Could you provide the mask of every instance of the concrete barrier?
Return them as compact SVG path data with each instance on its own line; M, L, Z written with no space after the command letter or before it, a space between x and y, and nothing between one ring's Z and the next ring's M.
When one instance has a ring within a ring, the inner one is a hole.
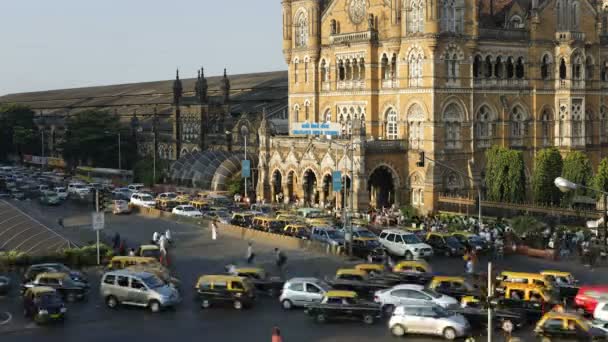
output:
M299 249L317 253L335 255L339 256L344 255L344 248L340 246L333 246L315 241L304 240L288 236L235 226L228 224L223 224L218 222L218 233L220 236L224 235L243 240L272 245L282 249ZM164 218L181 221L176 216L171 213L152 208L133 207L133 213L146 217L153 218ZM187 221L193 224L197 224L200 220L193 219Z

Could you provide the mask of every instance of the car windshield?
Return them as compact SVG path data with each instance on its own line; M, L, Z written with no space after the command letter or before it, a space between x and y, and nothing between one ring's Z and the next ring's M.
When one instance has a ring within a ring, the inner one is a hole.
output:
M376 238L376 237L372 232L365 230L361 230L356 233L360 236L358 237L367 238Z
M177 198L177 194L170 193L165 195L167 196L165 197L172 199Z
M165 286L165 284L162 280L155 276L150 276L148 277L142 279L142 280L148 288L153 289Z
M407 235L402 235L402 237L403 239L406 244L416 244L421 243L421 241L419 237L413 234L405 234Z
M422 292L429 295L434 298L440 298L441 296L442 295L438 293L431 289L426 288L422 290Z
M146 201L152 201L154 200L152 196L148 195L143 195L142 197L141 195L141 200Z
M270 223L270 227L275 228L280 228L284 226L284 223L280 221L274 221Z
M60 272L69 273L71 270L66 266L62 264L58 264L53 267L56 271Z
M149 249L151 250L146 250L142 251L141 255L142 257L146 257L159 258L160 256L160 251L156 249Z
M328 230L326 231L329 238L334 239L342 239L343 237L342 233L339 232L335 230Z
M482 243L483 241L480 237L476 235L473 235L469 237L469 241L476 243Z
M44 305L57 305L62 303L61 297L55 294L49 293L43 295L39 298L40 302Z
M315 284L320 287L320 288L326 292L330 290L331 288L328 284L322 281L319 282Z
M195 211L195 208L193 207L185 206L181 208L183 209L181 210L186 211Z

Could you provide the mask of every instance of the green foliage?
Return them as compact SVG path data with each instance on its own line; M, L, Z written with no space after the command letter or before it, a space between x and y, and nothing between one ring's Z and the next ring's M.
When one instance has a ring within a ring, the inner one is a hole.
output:
M544 224L539 221L535 218L531 216L518 216L511 219L511 226L514 232L519 236L526 234L535 233L541 232L544 228Z
M136 182L145 184L147 186L151 186L155 184L161 183L164 176L169 167L169 163L166 161L156 157L156 178L154 181L154 161L152 157L147 157L140 160L135 164L134 169L134 178Z
M34 113L29 107L16 104L6 104L0 106L0 160L6 159L10 153L18 153L20 156L25 153L30 154L34 154L38 149L39 145L37 128L34 123Z
M593 178L593 173L591 163L586 155L579 151L574 151L567 154L564 160L562 173L562 177L572 182L586 186L592 186ZM594 195L594 193L584 189L577 189L579 190L569 192L563 195L566 203L572 203L573 196L587 196Z
M66 264L73 267L92 266L97 264L97 252L96 245L91 245L78 248L71 248L46 255L37 255L35 256L16 251L0 252L0 270L6 269L10 267L26 267L33 264L52 262L58 262ZM113 256L113 252L111 248L104 244L100 244L100 254L102 258L102 263Z
M87 110L78 113L68 119L66 136L63 145L63 156L70 166L85 165L97 167L118 168L118 133L121 133L121 166L124 170L133 167L137 157L136 142L130 132L126 131L122 131L118 116L112 115L105 111L93 110Z
M244 190L244 182L240 172L235 174L228 180L227 187L227 191L229 191L232 195L237 194L242 194Z
M554 185L554 180L561 175L563 167L563 161L560 152L555 148L549 148L540 150L536 156L534 172L532 178L532 182L533 198L535 203L556 205L560 203L561 197L561 193L558 188Z
M605 159L602 159L599 165L597 173L594 178L593 182L594 184L594 188L600 191L608 192L608 158L603 158Z
M410 205L406 205L408 206L404 206L400 209L402 214L406 220L410 220L415 216L417 216L417 209Z
M490 201L507 202L522 202L525 198L525 179L523 153L519 151L494 146L486 152L487 165L486 170L486 176L487 196Z

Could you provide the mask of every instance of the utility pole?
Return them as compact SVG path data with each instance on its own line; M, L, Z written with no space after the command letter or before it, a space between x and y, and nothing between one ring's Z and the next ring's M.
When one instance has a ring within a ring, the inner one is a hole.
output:
M354 177L355 179L354 170L354 145L352 139L353 139L351 134L351 142L350 146L351 150L351 171L350 190L349 188L350 196L350 216L348 221L349 223L349 257L353 257L353 231L352 218L354 214Z
M488 286L487 293L488 291L487 300L488 315L487 328L487 340L488 342L492 342L492 310L491 306L490 301L493 295L492 282L492 264L490 261L488 264L488 271L487 288Z
M121 167L121 134L122 133L118 132L118 168L119 170L123 169Z
M96 239L97 259L97 265L100 265L100 236L99 229L96 229ZM99 191L97 188L95 192L95 198L96 212L98 215L100 211L99 200Z

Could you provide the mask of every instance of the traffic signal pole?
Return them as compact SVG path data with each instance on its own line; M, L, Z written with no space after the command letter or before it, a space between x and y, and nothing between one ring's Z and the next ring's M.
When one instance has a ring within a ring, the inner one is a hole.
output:
M96 239L97 259L97 265L100 265L100 234L98 229L96 229ZM96 212L98 213L100 212L99 197L99 191L97 188L95 192L95 196Z

